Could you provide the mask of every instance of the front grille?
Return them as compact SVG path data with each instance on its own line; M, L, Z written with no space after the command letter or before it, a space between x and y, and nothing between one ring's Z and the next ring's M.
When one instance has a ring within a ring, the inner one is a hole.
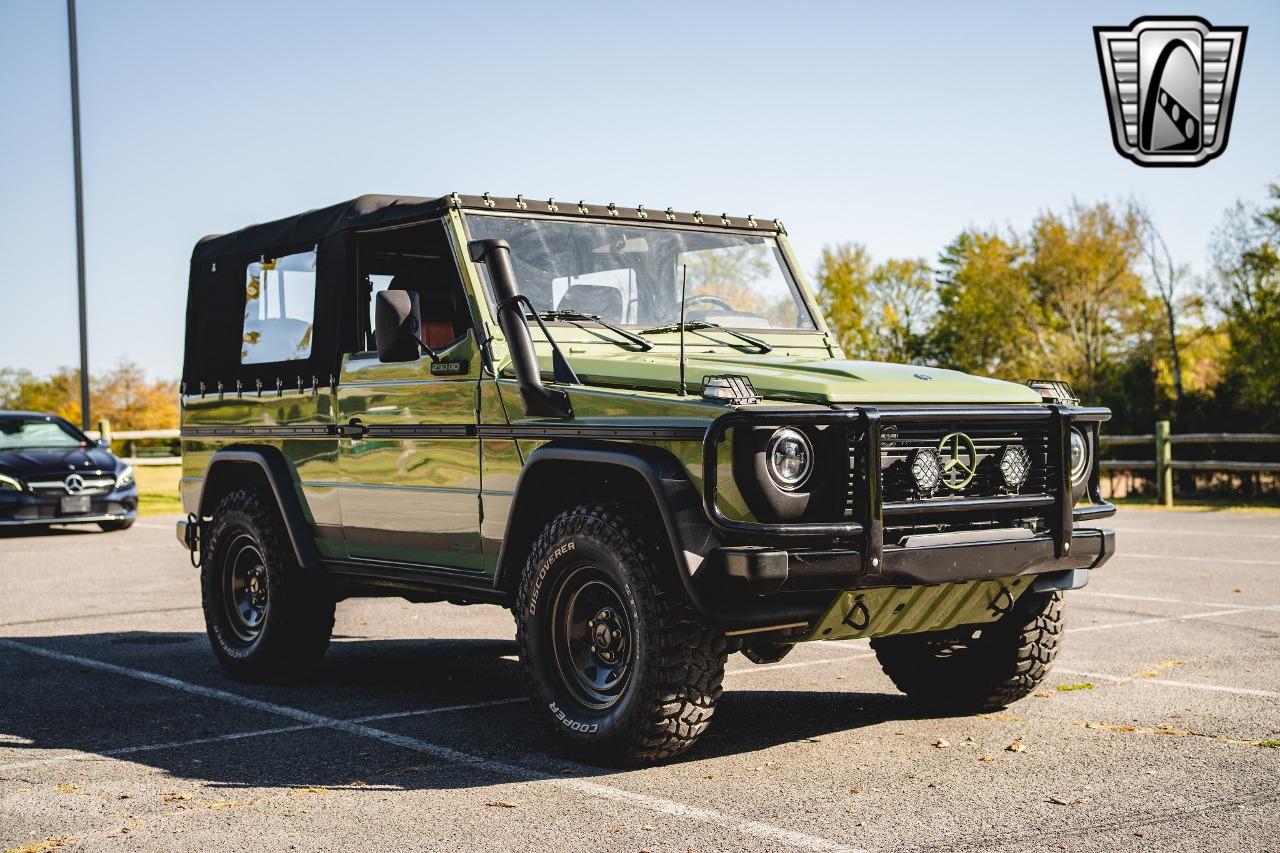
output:
M995 497L1017 495L1049 494L1055 476L1048 459L1049 425L1047 420L922 423L898 423L887 413L881 423L881 473L882 496L885 503L918 502L925 509L931 500ZM910 466L914 452L920 449L938 450L945 461L951 457L951 442L941 448L944 439L953 433L962 433L972 441L978 455L975 473L971 481L958 490L941 485L929 493L922 493L911 474ZM1026 481L1016 490L1006 487L999 469L1000 457L1005 448L1017 444L1027 451L1032 463Z
M35 493L45 497L64 496L69 494L63 479L42 479L29 480L28 484ZM111 491L115 482L114 478L108 477L84 476L83 481L83 489L75 494L92 495L104 494Z

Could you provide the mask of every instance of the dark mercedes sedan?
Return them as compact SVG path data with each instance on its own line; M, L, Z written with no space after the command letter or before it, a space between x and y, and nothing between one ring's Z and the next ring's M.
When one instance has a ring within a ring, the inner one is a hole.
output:
M137 515L138 496L132 468L68 422L57 416L30 412L0 412L0 530L23 526L94 523L106 531L122 530L131 526Z

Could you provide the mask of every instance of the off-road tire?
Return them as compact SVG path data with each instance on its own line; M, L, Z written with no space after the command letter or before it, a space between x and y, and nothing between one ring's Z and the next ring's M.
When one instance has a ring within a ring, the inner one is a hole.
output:
M328 647L334 622L335 600L326 578L306 572L297 563L274 500L264 491L248 489L229 493L217 504L203 540L201 571L202 601L208 635L214 652L223 668L235 679L260 682L284 682L297 680L315 669ZM266 600L260 630L250 640L238 635L227 609L228 591L225 562L233 542L238 547L250 542L257 549L265 575Z
M134 523L135 519L124 519L115 521L106 521L96 522L103 532L113 532L126 530L132 527Z
M544 528L532 547L522 575L515 611L521 660L536 712L547 722L555 738L569 753L596 764L635 765L667 760L689 749L706 729L721 695L727 644L722 631L702 620L689 606L675 576L665 544L648 535L641 520L615 502L582 505L559 514ZM556 657L556 624L569 634L567 615L573 612L568 590L584 572L592 572L593 583L612 585L628 628L631 662L613 705L592 708L574 693L573 678L561 668L565 656Z
M1062 591L1047 593L1024 593L1009 612L995 623L940 633L892 636L870 640L885 673L901 691L927 710L943 713L962 713L996 710L1028 695L1043 681L1058 653L1064 625Z

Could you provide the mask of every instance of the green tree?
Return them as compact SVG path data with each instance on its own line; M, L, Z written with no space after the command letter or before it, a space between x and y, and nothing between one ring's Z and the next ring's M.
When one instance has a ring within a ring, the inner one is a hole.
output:
M1047 361L1038 329L1044 314L1034 297L1026 268L1027 250L1016 235L1005 237L993 231L969 230L961 233L941 254L938 278L939 311L931 335L930 349L936 362L960 370L1019 382L1040 376Z
M877 359L894 362L918 362L925 358L927 350L927 332L937 310L933 271L924 259L888 259L874 268L869 280L869 303L867 312L872 341L872 352Z
M1230 351L1225 368L1224 384L1229 388L1238 409L1248 414L1251 428L1280 429L1280 183L1270 186L1271 207L1255 210L1239 204L1228 211L1223 225L1215 235L1214 258L1222 293L1221 307L1225 315Z
M866 358L872 355L872 338L866 314L869 301L871 270L871 259L864 246L851 242L823 248L820 262L814 277L818 284L817 301L838 344L848 358Z

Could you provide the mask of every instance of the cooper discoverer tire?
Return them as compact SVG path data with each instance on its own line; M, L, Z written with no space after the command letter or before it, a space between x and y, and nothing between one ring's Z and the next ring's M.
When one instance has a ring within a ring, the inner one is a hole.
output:
M523 573L516 606L517 634L523 667L534 704L559 742L572 753L594 763L634 765L669 759L688 749L707 728L720 693L728 647L722 632L705 623L692 610L678 588L665 550L643 533L643 525L616 502L580 506L561 513L547 525L533 545Z
M870 641L882 667L895 685L915 702L931 710L947 714L997 710L1031 693L1045 679L1059 650L1064 624L1062 591L1048 593L1024 593L1009 612L994 623L945 632L877 638Z
M324 577L304 572L295 559L273 499L259 490L237 490L226 495L215 508L202 551L201 575L202 599L207 631L213 650L223 668L234 678L251 681L292 681L313 670L327 650L334 622L335 599Z

